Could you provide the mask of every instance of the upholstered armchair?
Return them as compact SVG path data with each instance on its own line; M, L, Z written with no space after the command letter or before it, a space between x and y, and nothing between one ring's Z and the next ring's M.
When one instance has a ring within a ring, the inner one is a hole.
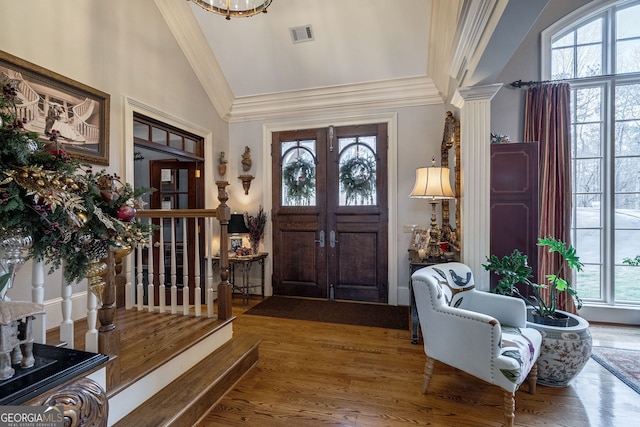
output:
M528 376L529 393L534 394L537 373L536 360L539 354L542 339L540 333L526 325L526 307L521 299L476 290L471 270L465 264L452 262L422 268L412 275L412 283L427 359L424 371L422 393L426 394L433 371L435 360L456 368L503 389L504 393L505 426L513 426L515 406L515 392Z

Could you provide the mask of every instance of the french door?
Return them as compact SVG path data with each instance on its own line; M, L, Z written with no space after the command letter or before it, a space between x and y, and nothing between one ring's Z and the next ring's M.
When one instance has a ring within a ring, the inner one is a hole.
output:
M274 133L272 141L273 199L273 282L274 294L376 302L388 302L388 241L387 170L387 124L375 124L279 132Z

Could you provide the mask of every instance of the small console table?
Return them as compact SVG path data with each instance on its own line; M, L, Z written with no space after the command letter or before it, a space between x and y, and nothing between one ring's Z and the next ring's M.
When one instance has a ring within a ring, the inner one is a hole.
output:
M268 252L261 252L257 254L245 256L229 256L230 281L234 291L239 291L242 296L243 305L248 305L249 297L249 290L260 287L261 289L261 295L264 299L265 273L265 260L268 256ZM250 281L250 272L254 263L257 263L260 267L261 275L260 284L252 284ZM240 282L236 282L236 267L238 270ZM214 257L213 260L219 263L220 257Z

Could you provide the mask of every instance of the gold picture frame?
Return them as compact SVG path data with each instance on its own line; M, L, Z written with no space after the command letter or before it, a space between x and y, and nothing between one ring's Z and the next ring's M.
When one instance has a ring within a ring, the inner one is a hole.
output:
M51 130L58 131L58 141L71 157L94 164L109 165L109 119L110 95L0 50L0 71L4 76L16 82L21 102L17 106L18 119L26 119L25 130L36 133L41 141L50 141Z

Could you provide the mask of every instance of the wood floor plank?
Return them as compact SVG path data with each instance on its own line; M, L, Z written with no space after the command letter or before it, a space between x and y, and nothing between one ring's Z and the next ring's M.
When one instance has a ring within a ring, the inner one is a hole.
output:
M227 426L335 426L339 427L420 426L456 427L499 426L503 423L502 394L501 390L445 365L436 362L433 379L427 396L420 393L425 357L423 347L410 345L410 331L403 331L243 315L245 308L235 304L234 334L252 333L262 337L259 362L199 423L198 427ZM640 409L640 396L591 359L580 375L570 386L564 388L538 387L535 395L528 394L526 386L516 393L516 425L531 427L582 427L635 426ZM627 326L592 325L594 344L625 348L640 348L640 328Z

